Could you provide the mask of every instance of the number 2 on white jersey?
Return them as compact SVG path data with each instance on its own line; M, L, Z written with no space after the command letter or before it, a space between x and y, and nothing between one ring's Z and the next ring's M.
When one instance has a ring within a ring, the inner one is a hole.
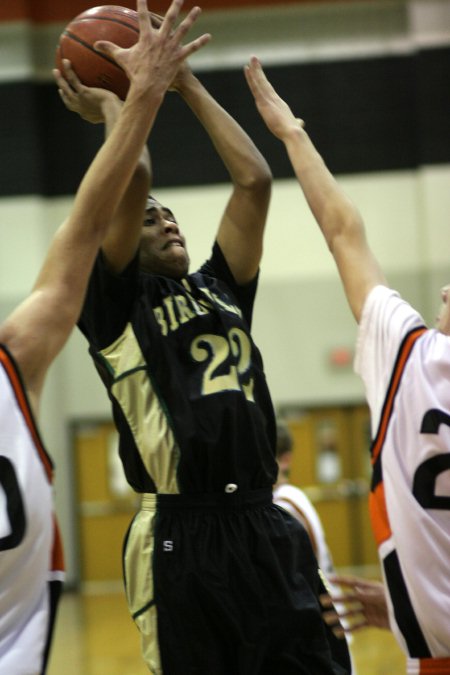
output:
M433 455L420 464L417 468L414 475L412 492L415 498L424 509L437 509L450 510L450 494L438 494L436 489L438 477L445 472L450 472L450 452ZM441 423L450 428L450 416L446 413L437 409L431 409L425 413L422 422L421 429L421 433L428 434L438 434Z

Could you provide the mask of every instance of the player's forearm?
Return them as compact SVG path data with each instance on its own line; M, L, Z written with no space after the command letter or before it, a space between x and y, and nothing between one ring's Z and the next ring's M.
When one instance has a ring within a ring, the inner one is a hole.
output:
M208 134L217 152L227 169L234 184L244 188L251 188L259 186L270 186L271 174L269 166L250 138L237 122L231 117L209 93L198 79L191 73L188 77L184 78L182 84L178 87L178 91L192 111L196 116Z
M332 248L334 238L342 235L350 237L363 227L362 221L358 210L344 192L329 170L304 129L300 128L292 130L284 139L284 143L296 175L311 210L330 248Z
M69 218L60 228L54 239L34 287L35 290L48 288L53 292L56 277L59 288L72 287L73 305L77 306L77 290L87 279L79 270L87 269L107 231L134 173L156 111L150 109L147 100L140 97L130 96L123 106L116 123L91 164L79 186ZM55 274L56 269L61 267L61 261L66 260L70 251L71 265L65 265ZM139 236L141 224L139 219L135 232L129 234L130 238ZM145 202L145 191L142 193L142 209Z
M105 138L107 138L111 133L120 115L124 102L117 97L112 97L108 96L103 99L101 103L101 108L104 120L104 126Z
M124 103L125 102L116 97L107 97L102 102L102 111L104 119L105 139L108 138L118 121ZM147 144L145 142L135 171L142 173L143 172L148 174L151 181L152 175L151 161ZM132 97L134 92L130 91Z
M160 105L159 96L153 101L149 94L134 96L130 89L130 95L124 104L107 137L81 183L75 200L73 214L75 218L80 218L80 209L85 213L89 213L89 222L95 227L106 229L134 174L139 168L139 163L143 161L150 173L150 163L146 146L146 142Z

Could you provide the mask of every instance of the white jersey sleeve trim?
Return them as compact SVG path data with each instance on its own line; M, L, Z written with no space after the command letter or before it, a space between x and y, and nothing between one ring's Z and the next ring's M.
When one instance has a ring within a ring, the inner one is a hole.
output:
M385 286L379 285L372 289L366 299L358 329L354 366L354 370L363 379L367 401L371 410L372 437L377 429L386 392L400 345L405 336L413 329L424 325L423 318L411 305L401 298L398 292Z

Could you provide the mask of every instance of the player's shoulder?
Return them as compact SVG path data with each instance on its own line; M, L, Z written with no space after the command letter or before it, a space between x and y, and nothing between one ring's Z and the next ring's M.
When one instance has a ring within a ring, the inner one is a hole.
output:
M304 491L300 488L291 484L283 484L276 487L273 494L275 501L284 499L298 503L299 502L303 502L308 499Z

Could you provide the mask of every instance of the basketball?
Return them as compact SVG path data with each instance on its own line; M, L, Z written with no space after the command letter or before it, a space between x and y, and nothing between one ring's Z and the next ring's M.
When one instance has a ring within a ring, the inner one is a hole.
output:
M96 51L93 46L97 40L104 40L112 42L124 48L130 47L138 41L139 31L138 15L135 10L113 5L95 7L81 13L68 24L60 36L56 52L56 66L64 76L63 59L69 59L76 74L83 84L90 87L98 87L110 90L119 96L123 100L126 96L129 86L129 81L124 71L111 58ZM159 26L162 19L159 15L150 13L154 26Z

